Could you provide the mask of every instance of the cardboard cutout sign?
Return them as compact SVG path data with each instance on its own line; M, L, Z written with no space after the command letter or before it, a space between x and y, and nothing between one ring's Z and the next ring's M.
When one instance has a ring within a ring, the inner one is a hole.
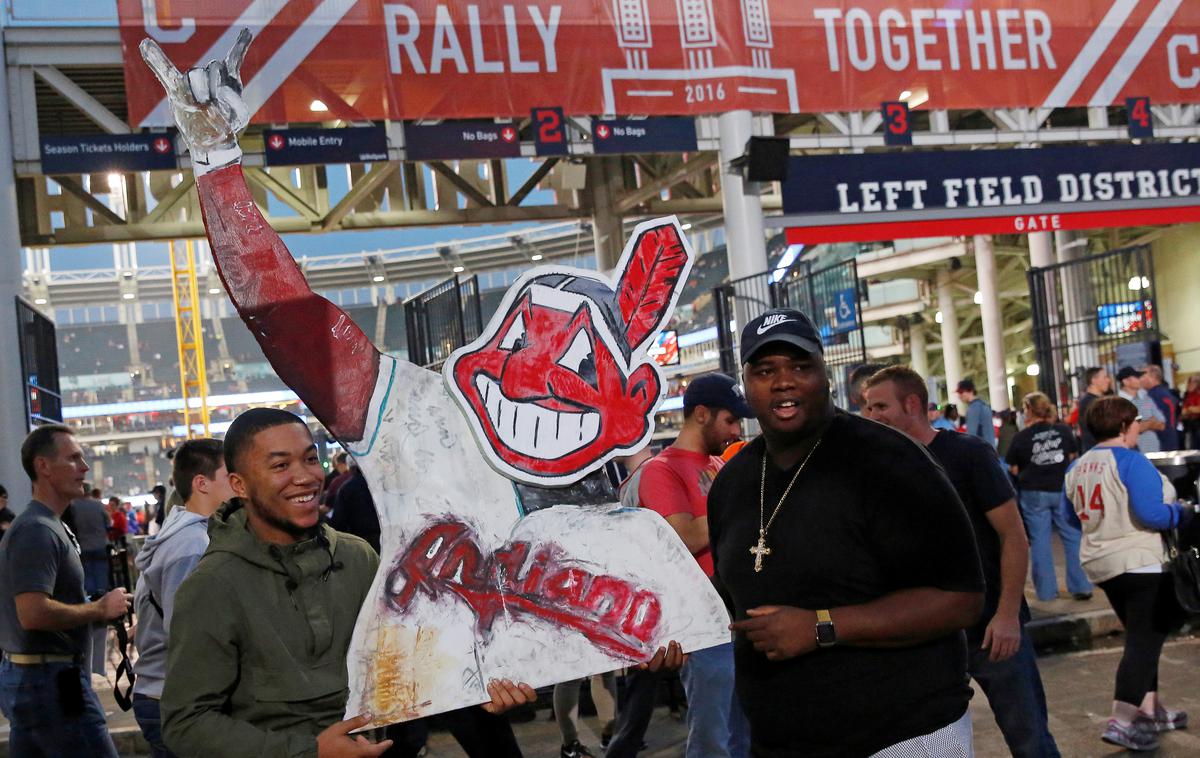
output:
M371 711L380 724L452 709L487 699L482 686L492 678L509 678L540 686L611 670L645 659L672 639L691 650L728 642L727 615L717 594L671 527L657 513L619 508L613 496L598 505L580 486L571 487L612 457L639 449L649 438L664 381L645 351L669 315L694 258L674 218L639 225L613 280L589 271L541 266L514 283L481 338L453 353L441 376L385 356L372 403L379 420L350 449L359 459L381 513L383 566L358 621L350 653L350 697L346 714ZM529 503L528 485L538 485L535 507Z

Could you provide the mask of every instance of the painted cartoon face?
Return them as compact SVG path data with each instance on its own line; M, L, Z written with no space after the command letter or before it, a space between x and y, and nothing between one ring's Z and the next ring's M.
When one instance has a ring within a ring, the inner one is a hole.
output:
M658 372L647 362L630 371L609 327L583 296L533 284L513 303L497 330L482 347L457 359L453 379L492 450L509 466L542 479L564 477L583 470L612 451L629 448L642 441L649 431L648 413L658 399L661 384Z
M625 272L615 287L593 272L551 267L536 268L516 283L481 337L455 352L442 370L448 388L463 410L485 457L503 475L530 484L559 487L579 480L614 456L634 452L650 439L653 413L663 384L657 367L645 358L645 350L669 316L692 259L674 219L641 225L617 270Z

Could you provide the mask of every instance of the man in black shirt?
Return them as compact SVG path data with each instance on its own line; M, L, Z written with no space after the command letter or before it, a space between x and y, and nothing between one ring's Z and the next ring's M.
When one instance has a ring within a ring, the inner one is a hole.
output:
M708 495L709 524L716 576L734 613L736 689L751 726L755 756L961 755L971 749L964 629L978 619L984 583L968 517L949 482L922 448L895 431L833 408L819 334L806 316L795 310L771 310L747 324L741 342L747 400L764 432L722 468Z
M983 689L1011 753L1018 758L1052 758L1060 754L1048 729L1046 701L1030 637L1022 629L1030 614L1023 595L1029 552L1025 532L1013 489L992 446L970 435L932 429L926 411L928 396L924 378L905 366L892 366L868 378L865 387L865 416L899 430L926 447L942 466L967 509L973 525L987 587L983 613L978 622L967 630L968 670Z
M1078 420L1081 441L1080 452L1085 452L1095 445L1096 441L1091 434L1085 422L1087 410L1093 401L1110 393L1112 388L1112 380L1105 367L1092 367L1085 370L1083 377L1085 385L1085 391L1077 400Z

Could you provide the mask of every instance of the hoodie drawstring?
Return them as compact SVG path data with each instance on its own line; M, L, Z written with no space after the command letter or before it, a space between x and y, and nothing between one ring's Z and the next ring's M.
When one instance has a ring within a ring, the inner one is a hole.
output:
M328 581L329 577L333 571L344 569L344 564L340 561L335 561L327 534L324 529L319 529L316 538L318 543L327 553L329 560L329 565L322 573L322 581Z

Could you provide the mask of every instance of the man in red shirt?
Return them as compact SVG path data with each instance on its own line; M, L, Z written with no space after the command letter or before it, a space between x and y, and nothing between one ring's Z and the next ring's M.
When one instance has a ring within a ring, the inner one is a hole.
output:
M684 426L674 443L644 465L638 489L640 505L657 511L674 528L706 574L711 578L713 571L707 519L707 495L713 479L724 464L720 454L741 436L741 419L752 416L740 387L728 375L713 373L694 378L684 393ZM689 733L686 750L686 758L737 758L749 754L749 731L734 692L734 667L732 643L693 652L680 673L687 696Z

